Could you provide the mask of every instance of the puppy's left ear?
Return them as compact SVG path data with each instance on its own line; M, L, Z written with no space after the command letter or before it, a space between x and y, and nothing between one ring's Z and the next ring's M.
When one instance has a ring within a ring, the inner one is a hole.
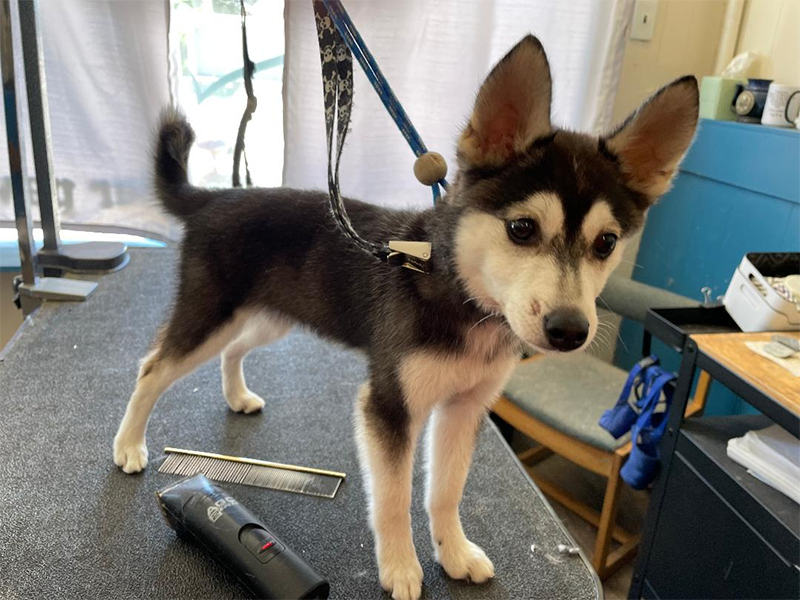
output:
M507 165L516 155L525 151L532 142L551 133L550 109L552 84L549 66L543 47L536 37L529 35L524 38L495 66L482 85L478 93L472 115L458 142L458 158L462 167L497 167Z
M602 139L607 150L617 157L630 187L646 196L651 205L669 189L678 167L694 137L698 120L699 101L697 80L692 76L685 76L663 87L626 120L616 131Z

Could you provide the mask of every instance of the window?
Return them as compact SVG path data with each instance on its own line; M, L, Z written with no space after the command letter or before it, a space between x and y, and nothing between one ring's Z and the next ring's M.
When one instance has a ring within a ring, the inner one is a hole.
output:
M190 160L191 182L201 186L227 187L231 185L233 154L238 126L246 104L246 95L242 74L242 42L239 0L173 0L170 27L170 69L173 92L192 124L197 136ZM247 129L246 152L254 184L263 187L281 186L283 163L283 119L282 88L284 45L283 1L277 0L245 0L249 55L257 67L252 84L259 104ZM242 182L245 168L242 164Z

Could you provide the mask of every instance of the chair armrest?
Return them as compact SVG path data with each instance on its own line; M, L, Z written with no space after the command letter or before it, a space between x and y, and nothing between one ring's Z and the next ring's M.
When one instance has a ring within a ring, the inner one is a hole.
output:
M610 310L618 315L643 323L648 308L681 308L698 306L700 302L680 295L617 275L612 274L607 283L597 302L598 307Z

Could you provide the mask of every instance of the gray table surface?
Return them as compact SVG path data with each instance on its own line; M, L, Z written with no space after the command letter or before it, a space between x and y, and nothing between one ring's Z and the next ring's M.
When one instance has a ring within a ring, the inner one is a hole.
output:
M161 517L153 493L178 479L157 472L166 445L339 470L349 475L334 500L233 485L227 488L331 582L331 598L388 598L379 587L351 423L353 397L366 372L363 357L298 331L276 345L253 352L244 364L250 387L268 401L263 414L239 415L229 411L222 396L218 361L212 361L170 389L156 407L148 432L151 464L144 474L127 476L113 466L111 443L136 377L138 360L143 356L171 301L176 253L172 250L133 249L131 263L122 271L102 277L98 291L85 303L47 303L30 319L2 357L0 371L0 598L228 598L248 596L236 580L197 548L178 538ZM461 508L467 534L494 560L497 578L482 587L449 580L432 558L423 503L423 470L419 460L415 471L413 511L415 540L425 576L422 598L600 598L603 594L596 576L583 556L565 557L556 553L557 544L573 542L488 420L481 433Z

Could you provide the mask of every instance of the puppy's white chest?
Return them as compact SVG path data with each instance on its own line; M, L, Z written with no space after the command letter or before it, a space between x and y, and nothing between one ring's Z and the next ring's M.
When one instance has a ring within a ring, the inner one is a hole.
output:
M488 326L468 333L465 351L458 353L423 351L416 352L404 358L400 368L400 377L406 402L411 410L427 411L438 402L448 400L453 396L471 390L485 380L497 378L500 373L508 370L510 364L518 359L505 344L502 333L497 326Z

